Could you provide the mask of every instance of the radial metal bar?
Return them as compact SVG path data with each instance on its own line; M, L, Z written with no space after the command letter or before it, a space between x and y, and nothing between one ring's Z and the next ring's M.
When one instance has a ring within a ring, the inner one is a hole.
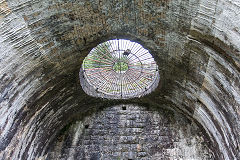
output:
M110 69L108 70L103 70L89 74L86 74L89 72L84 73L88 76L92 76L90 75L98 74L100 72L112 70Z
M86 57L87 60L97 62L96 64L92 63L84 63L85 69L85 75L89 82L97 88L103 93L111 95L121 96L121 98L125 98L132 95L136 95L140 93L145 91L146 88L156 80L157 67L151 54L139 44L130 42L131 41L118 39L105 42L95 49L92 54L97 58ZM123 53L129 48L132 54L125 56ZM118 69L114 70L113 67L114 64L118 65ZM123 68L122 62L127 64L127 70L125 67ZM119 61L119 64L115 63ZM145 61L145 63L142 62Z
M112 62L110 55L108 55L104 54L102 50L101 50L102 48L103 50L102 46L101 49L99 48L96 48L96 50L100 52L103 58L104 57L108 58L104 60L107 60L111 62ZM109 56L107 57L105 56ZM108 49L107 48L107 50L108 50Z
M97 70L102 69L111 68L113 67L105 67L101 68L87 68L83 70Z
M111 66L111 63L109 63L101 61L88 58L86 59L89 60L101 63L110 64Z
M136 78L133 74L132 76ZM145 85L147 85L146 82ZM140 77L139 76L139 78L140 78Z

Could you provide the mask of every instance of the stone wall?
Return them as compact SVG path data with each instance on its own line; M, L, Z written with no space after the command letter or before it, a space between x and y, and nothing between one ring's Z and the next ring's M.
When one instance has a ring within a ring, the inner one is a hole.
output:
M71 1L59 0L1 0L0 5L0 135L0 159L35 159L44 155L49 145L61 129L74 119L75 115L87 113L90 108L97 108L114 104L132 103L158 107L168 106L187 117L193 119L203 127L213 146L216 159L240 159L240 78L239 27L240 5L238 0L220 0L216 1L204 0L141 0L137 1L117 0L113 1L107 0L75 0ZM79 84L79 71L83 59L93 47L102 42L116 37L129 39L138 42L151 52L158 64L161 79L158 87L153 93L138 99L133 99L126 101L107 101L91 97L86 95Z
M182 115L169 110L164 110L160 109L157 111L153 109L149 109L135 105L119 105L106 108L104 110L86 117L81 121L75 121L56 136L55 142L50 147L50 152L46 155L47 159L127 159L188 159L201 160L214 159L214 155L209 146L209 142L203 134L202 130L194 122L189 120Z

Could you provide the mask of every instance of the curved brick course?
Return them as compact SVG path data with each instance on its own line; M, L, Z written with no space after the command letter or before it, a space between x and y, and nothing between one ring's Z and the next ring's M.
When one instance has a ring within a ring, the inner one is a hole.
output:
M239 15L240 5L238 0L210 0L156 0L151 1L147 0L132 1L122 0L111 1L107 0L93 0L89 1L77 0L72 1L56 0L9 0L0 2L0 149L0 159L35 159L46 156L49 144L51 144L62 128L79 117L84 117L100 108L125 103L157 108L171 108L177 112L194 121L198 127L203 129L208 138L202 141L209 139L213 148L213 152L215 159L239 159L240 134L240 76ZM90 50L98 44L105 41L116 37L129 39L137 42L150 50L159 66L159 72L161 79L158 88L152 93L144 97L125 101L107 101L90 97L85 94L81 88L78 74L83 60Z

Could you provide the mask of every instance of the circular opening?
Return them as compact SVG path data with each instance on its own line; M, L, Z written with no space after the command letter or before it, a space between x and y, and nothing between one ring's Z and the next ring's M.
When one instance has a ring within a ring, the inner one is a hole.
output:
M121 74L126 72L128 69L128 63L124 61L118 60L120 61L115 62L113 66L113 70L118 73L122 73Z
M147 49L144 48L138 43L123 39L116 39L114 40L110 40L100 44L93 48L85 59L84 59L80 73L83 76L80 76L81 85L86 93L92 96L99 97L115 99L125 99L129 98L138 97L149 93L156 88L159 80L158 68L156 63L154 59Z

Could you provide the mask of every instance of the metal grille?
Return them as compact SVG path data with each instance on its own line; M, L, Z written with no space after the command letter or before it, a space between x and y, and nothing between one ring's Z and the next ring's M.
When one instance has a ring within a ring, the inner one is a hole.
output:
M135 42L131 42L130 40L119 39L115 40L110 40L100 44L91 50L88 56L84 60L82 68L83 68L83 73L85 78L90 85L94 87L96 92L118 97L119 98L128 98L137 96L141 93L146 91L151 88L152 85L155 81L158 75L158 69L156 63L153 58L149 51L145 49L139 44Z

